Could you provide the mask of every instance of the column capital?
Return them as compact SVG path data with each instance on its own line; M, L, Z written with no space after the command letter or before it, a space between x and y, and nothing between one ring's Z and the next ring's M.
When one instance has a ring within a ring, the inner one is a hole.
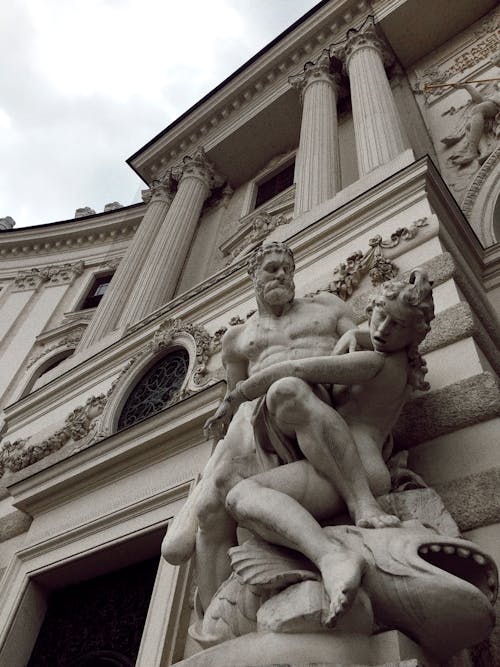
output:
M345 63L346 69L348 69L349 61L353 54L362 49L368 47L373 49L379 53L384 64L389 67L394 61L394 56L388 45L376 27L374 16L369 15L360 28L356 29L352 28L347 31L346 39L344 43L337 45L331 46L331 54L336 56Z
M147 189L141 192L143 202L147 204L154 201L162 201L168 204L172 202L175 193L175 189L171 171L168 171L161 179L152 181L151 186Z
M225 179L217 172L213 164L208 159L202 146L198 147L193 154L184 156L180 165L174 172L173 177L180 183L189 178L194 178L203 182L207 190L207 195L215 187L219 187L223 185Z
M304 93L309 85L319 81L323 81L331 84L337 94L340 84L340 78L341 64L337 57L331 55L329 49L324 49L319 57L315 62L309 61L304 64L304 70L302 74L294 75L289 77L288 81L291 86L297 89L300 95L301 101L303 101Z

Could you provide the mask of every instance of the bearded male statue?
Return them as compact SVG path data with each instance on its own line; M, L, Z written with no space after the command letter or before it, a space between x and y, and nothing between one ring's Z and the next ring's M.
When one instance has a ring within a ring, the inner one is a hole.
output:
M301 372L312 359L331 357L341 336L346 335L347 347L353 350L363 334L352 335L355 325L346 303L328 292L302 298L294 297L294 259L291 250L283 243L270 243L259 248L249 259L248 272L254 284L258 310L248 321L229 330L223 338L222 351L228 391L216 414L206 423L207 434L226 434L218 443L198 485L165 537L161 552L168 562L179 564L196 552L198 589L201 605L205 610L219 586L232 573L227 550L236 544L236 519L226 501L229 492L243 480L263 475L286 465L286 475L273 478L272 486L296 502L288 519L298 535L306 524L321 542L325 541L317 521L348 509L355 522L364 527L398 526L399 519L383 512L374 498L390 490L390 475L379 452L369 452L362 463L356 445L344 420L333 407L332 378L303 382ZM317 565L324 574L325 586L331 601L331 622L344 609L359 582L359 567L352 554L332 553L331 542L318 551ZM293 362L292 374L273 383L255 400L237 400L238 385L284 362ZM301 546L276 535L271 524L259 525L259 534L274 543ZM372 357L362 373L371 375L374 361ZM332 556L335 560L335 577L330 573Z

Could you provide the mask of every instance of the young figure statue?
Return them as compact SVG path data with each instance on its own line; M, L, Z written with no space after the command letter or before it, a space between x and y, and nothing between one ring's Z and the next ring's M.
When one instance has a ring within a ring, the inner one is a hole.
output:
M330 601L329 616L323 621L329 626L349 605L362 577L362 562L358 556L328 539L317 521L341 511L345 502L357 526L373 528L395 525L398 519L382 513L368 485L383 493L389 491L389 474L382 455L382 448L412 388L427 389L424 379L426 367L416 348L429 330L429 324L434 315L431 286L424 271L416 270L410 275L410 283L385 283L381 294L369 307L371 350L356 351L345 354L279 362L256 372L230 392L218 413L236 411L241 403L264 396L271 421L292 447L295 440L306 457L241 481L228 492L226 505L239 524L250 529L271 543L294 549L308 557L319 569ZM348 384L349 390L342 403L334 409L316 398L314 386L335 383ZM342 353L352 348L353 339L359 337L359 332L349 332L337 343L336 352ZM327 413L327 419L321 419L321 413Z

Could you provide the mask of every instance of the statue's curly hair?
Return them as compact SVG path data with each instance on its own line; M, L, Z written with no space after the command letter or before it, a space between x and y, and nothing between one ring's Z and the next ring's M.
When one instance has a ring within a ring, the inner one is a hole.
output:
M429 279L426 271L420 268L412 270L408 282L400 281L390 281L383 284L380 293L374 297L366 310L370 319L375 305L384 307L385 299L392 300L398 300L407 307L415 308L416 316L414 325L415 335L413 340L407 349L409 363L408 384L419 390L427 390L431 387L424 379L427 369L426 364L418 350L418 346L430 329L430 323L434 316L434 305L432 293L432 283Z
M258 268L262 263L265 256L273 252L283 253L288 256L292 264L292 272L295 268L295 264L292 250L284 243L280 242L271 242L269 243L263 244L256 249L250 256L247 262L247 271L249 276L253 279Z

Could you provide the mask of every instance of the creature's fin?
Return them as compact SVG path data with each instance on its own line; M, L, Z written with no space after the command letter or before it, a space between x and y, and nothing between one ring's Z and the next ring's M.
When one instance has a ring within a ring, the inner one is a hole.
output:
M229 550L233 570L244 583L264 589L277 589L306 580L320 580L320 574L309 561L292 550L274 546L253 537L242 545Z

